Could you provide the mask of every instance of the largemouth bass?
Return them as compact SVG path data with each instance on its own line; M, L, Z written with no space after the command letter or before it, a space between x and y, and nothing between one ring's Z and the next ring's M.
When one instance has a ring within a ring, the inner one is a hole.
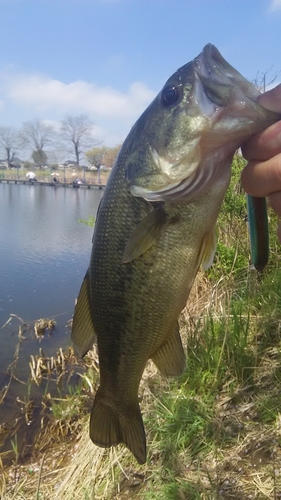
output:
M230 179L232 157L236 149L252 135L262 130L281 118L275 113L267 110L257 103L258 90L226 62L215 47L209 43L200 55L173 74L153 101L133 127L123 145L109 178L98 211L94 233L90 265L79 293L73 321L72 339L79 356L85 355L97 337L100 372L100 386L95 397L90 422L90 437L95 444L106 448L124 442L141 465L146 461L146 438L138 400L138 388L147 360L151 359L164 376L179 376L185 369L185 355L179 332L178 318L185 305L196 274L201 263L206 268L211 265L216 247L214 228L222 201Z

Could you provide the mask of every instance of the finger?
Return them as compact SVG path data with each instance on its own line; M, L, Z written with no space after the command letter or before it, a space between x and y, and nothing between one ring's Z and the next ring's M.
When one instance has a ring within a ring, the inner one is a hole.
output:
M276 123L264 131L254 136L244 145L242 149L244 157L247 159L265 160L280 152L281 135L281 122ZM278 86L262 94L258 98L258 102L267 109L278 112L281 112L281 83Z
M258 97L258 102L263 106L268 109L272 111L281 112L281 83L274 88L262 94Z
M243 157L249 160L267 160L281 152L281 121L280 121L272 125L262 132L253 136L250 140L246 142L242 148Z
M253 196L264 197L281 190L281 153L268 160L262 162L253 160L248 163L242 172L241 179L242 186L247 193Z
M281 191L277 191L279 192L272 193L269 197L269 201L270 205L277 215L281 216Z

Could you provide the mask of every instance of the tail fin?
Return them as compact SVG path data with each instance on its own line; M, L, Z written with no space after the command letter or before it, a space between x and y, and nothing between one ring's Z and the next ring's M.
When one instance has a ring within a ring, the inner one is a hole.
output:
M113 408L106 403L99 389L95 398L92 410L90 422L90 437L93 442L100 447L107 447L114 446L120 443L124 443L131 452L132 452L139 464L144 464L146 460L146 438L141 414L138 402L127 409L129 410L124 409L124 413Z

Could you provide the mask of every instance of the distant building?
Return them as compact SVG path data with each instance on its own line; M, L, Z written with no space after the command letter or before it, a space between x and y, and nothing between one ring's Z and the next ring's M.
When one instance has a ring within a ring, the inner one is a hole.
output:
M77 164L74 162L70 160L64 162L60 164L59 164L58 168L60 169L71 168L77 168Z

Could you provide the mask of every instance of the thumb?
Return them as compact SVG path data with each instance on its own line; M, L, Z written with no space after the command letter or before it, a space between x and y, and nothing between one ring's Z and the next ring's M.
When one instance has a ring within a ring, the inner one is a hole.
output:
M270 90L265 92L258 97L258 102L263 106L268 109L272 111L279 112L281 112L281 83L274 88Z

